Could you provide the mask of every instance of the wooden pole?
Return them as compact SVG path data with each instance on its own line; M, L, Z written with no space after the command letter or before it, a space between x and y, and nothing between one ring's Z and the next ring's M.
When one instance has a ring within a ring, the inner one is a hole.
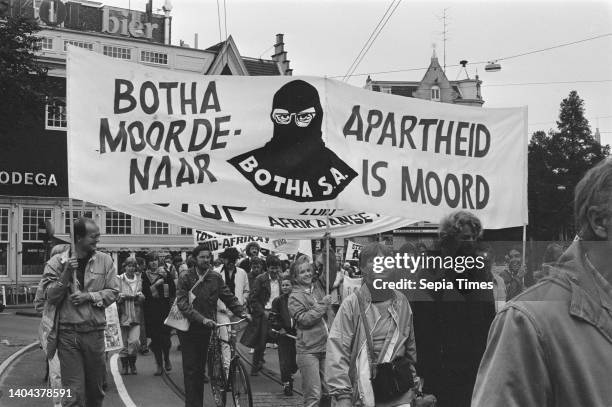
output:
M74 224L73 213L73 203L72 198L69 198L69 205L68 216L70 236L71 256L76 257L75 242L74 237L74 227L73 222ZM78 281L76 273L76 270L73 270L72 283L72 293L80 292L78 285Z
M326 232L325 236L326 238L326 294L329 295L330 293L330 280L329 282L330 276L330 229L329 218L329 214L327 211L326 218Z

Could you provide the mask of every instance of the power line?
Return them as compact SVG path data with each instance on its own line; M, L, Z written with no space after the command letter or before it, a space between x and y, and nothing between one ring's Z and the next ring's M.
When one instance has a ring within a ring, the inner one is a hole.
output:
M387 17L379 31L377 32L372 41L368 46L363 54L355 66L349 77L350 78L358 66L363 60L365 57L367 53L378 37L401 2L401 0L398 0L398 1L395 6L391 12Z
M510 59L533 54L576 44L594 40L610 36L612 36L612 32L579 40L566 43L558 44L554 46L526 52L505 57L498 58L493 60L499 61ZM355 74L354 72L351 76L365 76L375 74L383 74L403 72L426 70L430 67L428 67L399 69L383 71L368 72ZM491 59L484 61L473 62L469 65L478 65L487 64ZM448 67L457 67L461 64L454 64L452 65L448 65ZM338 75L336 76L329 76L329 78L339 78L343 76Z
M355 58L352 62L347 71L343 77L343 80L346 79L349 74L357 61L368 44L380 26L382 22L386 16L389 12L396 0L392 0L388 7L383 15L379 20L377 24Z
M492 87L515 86L524 86L539 85L562 84L588 83L597 83L612 82L612 79L606 79L602 80L587 80L565 81L558 81L536 82L514 83L485 84L480 85L486 87Z
M564 43L549 47L522 53L511 56L496 59L497 61L506 60L519 57L536 53L543 52L559 48L589 41L602 38L609 36L612 36L612 32L580 40Z

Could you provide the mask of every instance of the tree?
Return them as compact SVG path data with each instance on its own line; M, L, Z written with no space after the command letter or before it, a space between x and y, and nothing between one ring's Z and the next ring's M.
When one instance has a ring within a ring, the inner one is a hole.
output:
M580 98L576 91L572 91L560 104L559 120L557 122L557 131L551 131L547 134L541 130L533 133L529 146L528 165L529 215L530 235L537 240L570 240L576 232L573 221L573 195L575 186L588 169L609 155L609 146L603 147L593 138L588 121L584 116L584 100Z
M35 118L40 118L40 113L53 93L54 87L47 74L47 68L38 62L35 52L38 50L36 43L41 39L34 34L40 30L39 25L33 20L21 17L9 17L4 21L0 22L0 94L2 98L0 105L0 122L5 134L11 133L29 123Z

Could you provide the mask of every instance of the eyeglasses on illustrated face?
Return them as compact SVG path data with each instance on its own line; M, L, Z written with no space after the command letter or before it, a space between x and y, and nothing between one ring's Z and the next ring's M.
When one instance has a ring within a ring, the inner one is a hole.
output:
M293 115L295 123L298 127L307 127L314 118L316 114L314 107L312 107L301 111L297 113L291 113L284 109L277 108L272 111L272 118L277 124L286 125L290 123Z

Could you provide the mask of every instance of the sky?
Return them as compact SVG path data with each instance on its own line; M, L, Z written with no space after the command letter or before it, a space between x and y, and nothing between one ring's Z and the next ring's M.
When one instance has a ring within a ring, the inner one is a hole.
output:
M468 60L467 71L471 77L477 74L482 81L483 108L529 106L529 137L534 131L555 128L561 101L574 89L584 99L586 115L593 131L599 126L603 145L612 143L612 1L454 1L418 1L402 0L355 71L356 75L347 81L354 86L363 87L368 73L374 80L398 80L419 81L425 73L425 68L429 65L434 43L440 63L444 64L443 51L444 9L447 15L446 74L449 80L466 77L456 66L460 60ZM205 48L218 42L227 34L232 36L242 56L270 59L276 33L283 33L285 46L294 76L307 75L336 77L341 80L391 3L386 0L172 0L172 44L178 44L181 39L193 46L195 33L199 34L199 48ZM145 9L146 0L105 0L105 4L141 10ZM598 36L611 34L600 38L529 55L503 60L503 58ZM485 72L483 62L498 60L502 68L500 72ZM154 9L161 8L165 0L154 0ZM379 73L392 70L407 70L394 73Z

